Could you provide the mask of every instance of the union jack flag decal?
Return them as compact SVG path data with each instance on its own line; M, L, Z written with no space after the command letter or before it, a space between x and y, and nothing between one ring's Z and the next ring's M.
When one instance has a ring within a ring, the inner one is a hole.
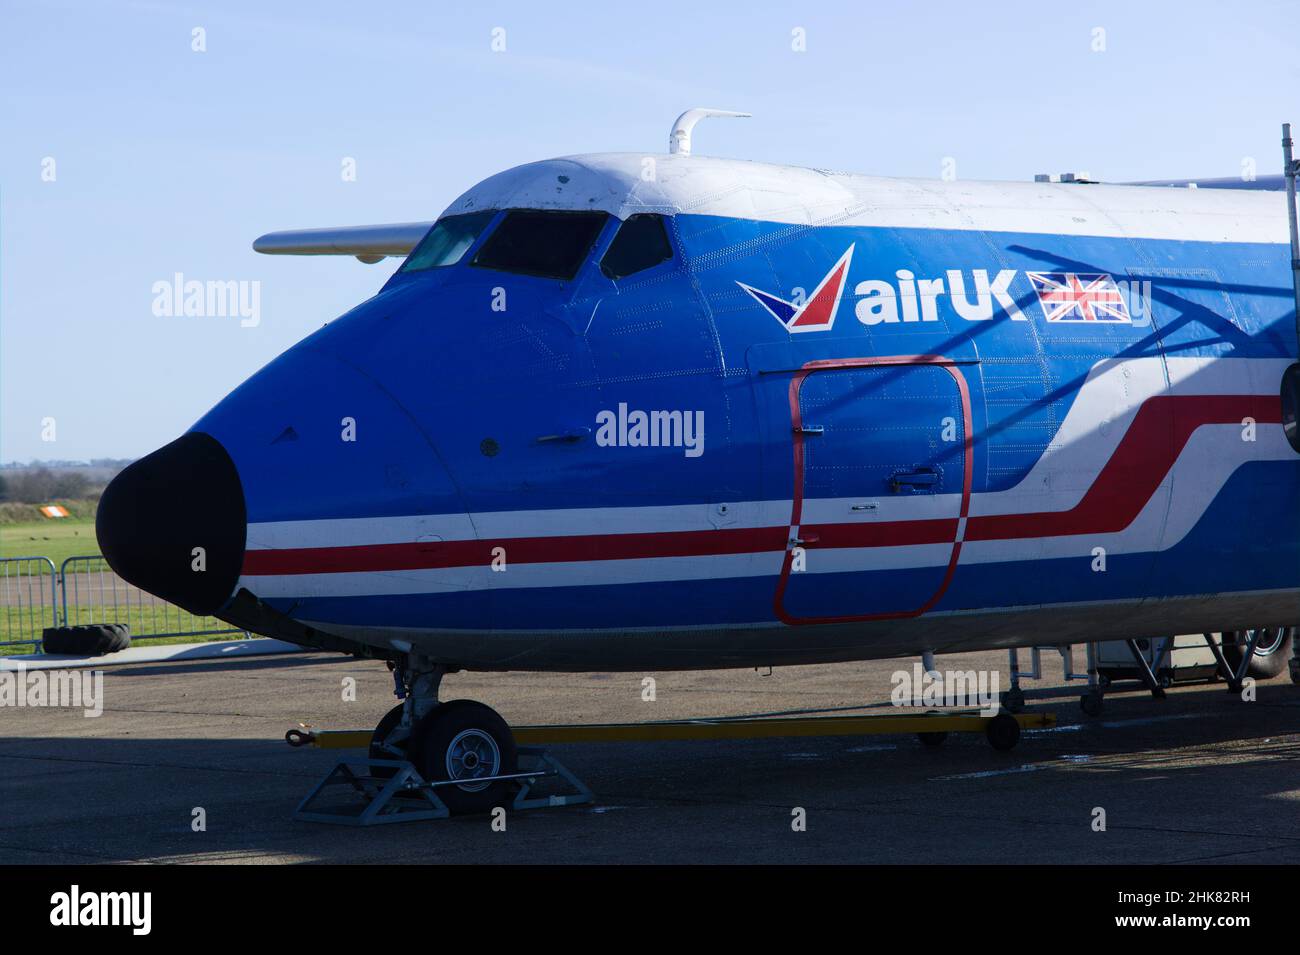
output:
M1131 323L1131 317L1123 294L1110 274L1027 272L1047 321L1051 323L1084 322Z

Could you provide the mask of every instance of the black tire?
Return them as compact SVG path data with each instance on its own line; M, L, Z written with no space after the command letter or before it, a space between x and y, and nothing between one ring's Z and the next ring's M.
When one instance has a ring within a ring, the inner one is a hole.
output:
M124 624L93 624L64 627L45 628L42 637L42 645L44 652L51 654L86 656L96 656L120 651L129 648L131 644L129 627Z
M986 737L991 746L998 751L1006 751L1015 747L1020 735L1020 726L1015 717L1008 713L1003 712L993 717L986 725Z
M425 780L432 782L509 774L517 772L517 748L509 727L495 711L483 704L468 700L458 700L443 704L423 718L416 731L411 750L416 767ZM433 790L453 815L480 813L509 804L517 785L509 780L488 783L441 786Z
M1086 715L1092 717L1096 717L1100 716L1103 710L1103 697L1102 693L1090 692L1083 695L1080 699L1080 704L1081 708Z
M945 742L949 735L948 731L923 731L916 734L919 741L924 745L928 747L936 747L941 745ZM927 711L926 717L940 717L945 714L941 711Z
M1269 679L1285 672L1290 655L1296 628L1276 627L1258 628L1262 632L1246 674L1256 679ZM1222 652L1229 666L1235 672L1244 655L1251 631L1232 631L1223 633Z

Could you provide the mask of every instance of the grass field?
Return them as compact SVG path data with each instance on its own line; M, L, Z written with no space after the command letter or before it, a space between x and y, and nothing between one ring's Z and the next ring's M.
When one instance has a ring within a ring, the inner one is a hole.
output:
M57 568L67 556L98 555L100 551L96 538L93 518L69 518L7 525L0 524L0 558L43 556L51 559Z

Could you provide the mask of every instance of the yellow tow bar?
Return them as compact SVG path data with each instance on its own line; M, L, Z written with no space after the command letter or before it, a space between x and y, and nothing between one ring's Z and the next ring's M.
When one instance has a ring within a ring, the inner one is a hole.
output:
M1008 749L1015 745L1020 729L1042 729L1056 726L1056 714L1045 712L1014 714L1003 712L989 717L978 712L935 712L924 714L719 718L631 723L534 725L511 727L516 742L523 745L578 743L635 742L847 736L917 733L925 742L940 742L944 734L954 732L984 732L996 749ZM372 737L371 730L318 730L300 723L300 728L288 731L285 739L293 746L313 746L325 749L345 749L368 748Z

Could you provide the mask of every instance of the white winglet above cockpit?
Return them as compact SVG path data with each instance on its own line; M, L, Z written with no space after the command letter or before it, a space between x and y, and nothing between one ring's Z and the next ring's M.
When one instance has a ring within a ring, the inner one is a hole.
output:
M752 113L708 108L692 108L682 113L676 120L670 133L669 148L670 155L690 156L692 147L691 134L695 125L702 119L718 117L731 118L752 118Z
M253 246L255 251L266 254L299 255L352 255L364 263L374 264L389 256L405 257L429 230L434 223L427 221L404 223L279 231L266 234L255 240Z

